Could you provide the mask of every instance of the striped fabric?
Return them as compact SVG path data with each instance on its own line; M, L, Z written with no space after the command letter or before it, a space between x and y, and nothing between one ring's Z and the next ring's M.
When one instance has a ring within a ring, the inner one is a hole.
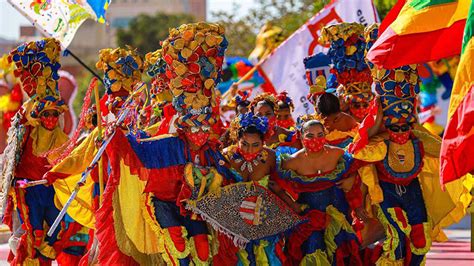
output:
M467 15L471 0L399 0L393 11L387 15L387 17L382 23L380 36L368 53L367 58L376 65L387 69L391 69L400 66L436 60L460 54L463 33Z
M456 75L451 96L448 117L448 121L443 138L440 160L440 176L442 185L460 178L468 173L474 173L474 161L471 156L473 156L474 152L474 55L474 2L472 2L469 12L464 33L460 63Z

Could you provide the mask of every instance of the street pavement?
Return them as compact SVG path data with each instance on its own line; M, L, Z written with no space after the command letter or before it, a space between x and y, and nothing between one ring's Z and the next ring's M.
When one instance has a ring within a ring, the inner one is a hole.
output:
M443 243L433 243L431 250L428 254L427 257L426 265L431 266L470 266L474 266L474 253L470 251L470 230L466 229L451 229L445 231L450 241ZM7 260L9 249L8 244L0 244L0 266L8 265ZM54 262L53 265L57 265Z

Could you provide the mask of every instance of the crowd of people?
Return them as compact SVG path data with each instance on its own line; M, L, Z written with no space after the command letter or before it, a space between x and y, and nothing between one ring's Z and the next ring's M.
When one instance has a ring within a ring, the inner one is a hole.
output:
M314 113L295 118L294 103L286 92L267 91L253 97L235 88L234 105L236 116L228 126L219 118L221 96L217 89L228 44L222 25L208 23L184 24L172 30L159 49L143 57L132 47L100 50L96 67L103 72L104 98L90 107L92 93L101 83L94 77L87 92L77 130L70 139L58 122L66 107L58 89L60 49L59 41L49 38L23 44L9 53L8 60L22 90L29 98L11 120L2 174L3 221L12 231L9 260L12 265L50 265L55 260L61 265L400 265L422 265L433 241L446 241L442 228L459 221L464 215L471 198L461 179L442 188L439 184L439 154L441 139L418 124L417 97L420 81L415 64L394 69L381 69L366 61L365 54L377 37L377 25L365 26L355 23L341 23L322 28L320 42L330 48L327 53L331 60L331 75L318 75L309 66L319 55L310 56L300 63L307 65L308 98L314 106ZM152 79L149 85L142 81L144 73Z

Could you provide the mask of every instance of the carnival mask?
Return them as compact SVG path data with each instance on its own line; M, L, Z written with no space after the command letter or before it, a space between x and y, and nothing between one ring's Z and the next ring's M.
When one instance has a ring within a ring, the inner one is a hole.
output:
M304 138L302 139L303 145L307 151L313 153L318 152L322 150L324 146L327 142L326 138L324 136L322 137Z
M50 111L50 110L43 112L40 117L40 120L43 127L49 130L52 130L57 126L59 118L59 112L55 110Z
M411 129L410 125L406 124L404 124L400 126L398 125L393 125L388 128L389 138L392 142L394 142L398 144L405 144L410 138Z
M295 123L293 119L291 118L284 120L277 120L276 123L278 126L286 129L290 128L295 126Z
M350 113L356 118L360 120L361 120L367 115L368 111L368 103L354 103L350 105Z
M189 131L185 131L186 138L192 143L198 147L201 147L208 141L210 134L209 132L200 131L196 132Z
M239 148L238 147L237 151L243 158L245 161L250 162L256 159L261 152L261 150L253 153L247 152Z

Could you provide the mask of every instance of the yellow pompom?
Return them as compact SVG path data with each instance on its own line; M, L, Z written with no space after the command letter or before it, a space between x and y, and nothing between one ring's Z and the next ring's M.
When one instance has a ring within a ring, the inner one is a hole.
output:
M174 45L173 47L178 50L180 50L184 48L185 42L183 39L180 38L174 41Z
M346 48L346 54L350 56L351 55L352 55L357 51L357 47L353 46L349 46L347 47Z
M183 48L183 50L181 52L181 56L186 59L190 57L192 54L192 50L188 48Z
M206 89L211 89L214 85L214 80L212 79L207 79L204 83Z
M402 70L395 70L395 73L394 78L396 82L400 82L404 81L405 77L404 71Z

